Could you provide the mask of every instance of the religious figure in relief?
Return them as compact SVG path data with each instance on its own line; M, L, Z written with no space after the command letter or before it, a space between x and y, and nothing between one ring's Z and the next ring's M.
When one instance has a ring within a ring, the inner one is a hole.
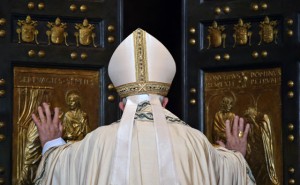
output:
M30 16L28 15L25 20L18 20L17 25L18 23L19 28L16 29L16 31L18 35L18 43L21 43L21 41L28 43L31 43L35 41L36 44L39 44L37 38L37 34L38 36L39 32L36 28L38 25L37 21L32 20Z
M216 48L221 46L222 44L224 49L225 48L225 44L226 34L225 32L224 34L225 28L224 26L219 26L217 22L215 21L214 21L211 26L208 27L208 36L207 34L208 45L207 49L210 49L211 47Z
M60 18L57 17L54 23L52 22L48 22L47 27L51 29L46 31L46 35L48 36L48 45L52 44L51 43L51 42L55 44L60 44L64 42L67 47L68 45L66 39L68 35L68 33L64 30L67 28L67 24L61 22Z
M66 93L66 104L68 105L69 109L63 116L62 121L62 123L64 130L63 138L67 141L77 141L83 139L84 137L90 130L88 123L88 118L87 113L82 110L81 107L81 103L80 98L81 100L79 93L73 90L72 90Z
M277 21L270 21L269 17L267 15L264 20L265 21L260 22L260 29L259 33L260 37L260 41L258 45L261 45L262 41L263 42L267 44L272 43L274 41L275 44L277 44L278 35L278 31L275 27L278 25Z
M231 96L225 96L222 99L221 103L220 101L220 110L215 114L213 124L213 132L212 137L214 142L219 140L224 141L226 141L226 135L225 128L226 130L225 122L226 120L230 120L230 122L232 122L235 116L235 113L232 112L232 109L235 102L234 98Z
M96 35L93 31L95 28L95 26L94 25L89 23L88 19L84 19L82 24L75 24L75 29L76 29L79 31L74 33L74 34L76 38L77 47L79 47L79 42L82 45L87 46L91 44L92 43L94 47L98 47L97 46L95 43L95 39Z
M265 114L258 112L256 108L252 107L248 107L244 114L244 117L247 123L249 123L251 126L250 132L248 138L248 145L246 157L247 161L251 167L253 174L256 178L257 184L270 185L278 185L280 184L276 173L274 159L273 139L272 138L271 122L269 116Z
M17 129L17 135L14 136L18 139L18 143L16 145L17 155L15 159L17 166L17 178L15 184L20 185L32 185L36 174L37 168L41 158L42 148L40 143L38 131L36 126L32 120L31 115L38 106L41 101L45 101L49 102L51 95L51 91L46 88L33 88L24 87L20 88L16 88L17 96L24 101L21 104L17 105L18 109L16 129Z
M244 23L242 19L239 19L238 24L235 24L234 27L234 31L235 31L233 35L234 39L234 46L232 47L236 47L236 45L246 45L248 42L250 47L251 45L251 40L252 32L248 30L251 28L251 24L249 23Z
M37 169L39 163L41 158L42 148L40 143L39 138L38 132L34 122L30 122L26 135L26 139L24 151L23 166L20 173L20 177L18 183L18 185L31 185L33 182Z

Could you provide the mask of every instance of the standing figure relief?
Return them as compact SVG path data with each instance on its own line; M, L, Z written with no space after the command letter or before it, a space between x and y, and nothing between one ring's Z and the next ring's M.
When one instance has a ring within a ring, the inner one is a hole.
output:
M258 175L261 174L259 180L257 178L258 184L273 184L275 185L280 184L276 173L274 159L274 152L272 134L271 126L271 122L269 116L265 114L258 112L256 108L252 107L248 107L244 114L246 121L251 125L251 129L249 135L248 144L250 148L247 152L246 158L249 164L252 168L254 175ZM255 155L252 154L255 152Z
M253 174L257 181L257 184L266 185L280 185L279 179L277 175L275 166L274 149L274 142L272 136L272 130L270 117L266 114L258 112L256 108L250 106L246 108L242 117L244 117L246 123L249 123L251 128L248 137L248 143L247 150L246 159L250 166L252 170ZM220 103L220 109L216 112L213 120L212 135L213 142L220 140L222 141L226 141L225 121L229 119L231 123L236 115L232 110L236 100L231 96L224 96Z
M224 96L221 102L220 103L220 108L218 112L216 113L215 114L213 124L213 133L212 137L214 142L219 140L224 141L226 141L226 130L225 121L229 119L231 123L234 119L235 115L236 114L232 112L232 109L234 105L235 100L234 99L232 96Z
M74 91L70 91L66 93L66 103L67 105L69 110L65 113L64 114L62 119L62 123L64 130L63 138L68 142L71 141L75 141L83 139L84 137L90 130L87 113L82 110L81 107L81 98L78 92Z

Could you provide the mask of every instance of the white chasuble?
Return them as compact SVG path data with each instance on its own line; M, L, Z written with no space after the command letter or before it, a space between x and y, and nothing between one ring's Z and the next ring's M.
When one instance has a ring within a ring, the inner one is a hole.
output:
M255 181L247 164L241 153L230 151L224 148L215 148L200 131L194 129L187 125L174 115L165 109L164 108L173 149L173 158L177 177L180 185L254 185ZM35 182L36 185L110 185L111 172L115 149L117 135L119 126L119 122L115 122L110 125L100 127L86 136L83 140L72 144L68 144L48 150L43 157L38 169ZM143 102L138 106L133 125L130 157L129 180L129 185L160 185L160 174L159 170L155 129L153 122L153 117L149 102Z

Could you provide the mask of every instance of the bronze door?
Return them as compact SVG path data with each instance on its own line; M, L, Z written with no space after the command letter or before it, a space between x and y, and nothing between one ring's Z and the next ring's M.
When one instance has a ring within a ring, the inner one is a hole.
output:
M244 117L251 126L251 132L248 139L248 148L246 158L259 185L284 184L299 184L299 90L299 2L293 1L245 1L184 0L183 37L183 63L182 68L183 78L182 82L184 87L183 93L184 97L183 113L185 121L204 132L213 144L217 140L226 140L224 120L231 119L236 115Z
M107 75L107 65L114 50L120 42L122 30L122 1L90 0L77 1L64 0L38 1L12 0L2 0L0 4L0 112L0 184L31 184L34 177L36 168L40 158L41 151L35 126L30 116L42 102L48 102L52 107L59 106L61 111L60 115L65 129L64 138L68 141L74 141L82 139L87 133L99 126L113 122L118 118L117 95Z

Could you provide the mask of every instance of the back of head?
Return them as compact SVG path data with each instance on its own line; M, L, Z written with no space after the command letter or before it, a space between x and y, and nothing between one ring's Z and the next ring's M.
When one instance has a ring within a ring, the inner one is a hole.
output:
M141 94L156 94L166 96L168 92L176 71L175 61L170 53L162 43L142 29L137 29L124 40L116 49L111 58L108 68L108 73L117 91L122 98L129 96Z
M153 115L153 122L156 138L158 155L158 165L160 173L160 184L177 184L176 174L172 151L172 147L165 115L159 100L161 96L166 96L169 90L176 71L175 63L173 58L167 49L159 41L149 34L141 29L137 29L124 40L118 47L111 58L108 68L109 75L117 91L122 98L126 98L127 102L121 119L119 124L113 165L111 173L111 184L129 184L129 172L132 135L136 109L139 103L145 101L149 101ZM166 175L163 169L168 169ZM168 155L168 158L163 157Z

